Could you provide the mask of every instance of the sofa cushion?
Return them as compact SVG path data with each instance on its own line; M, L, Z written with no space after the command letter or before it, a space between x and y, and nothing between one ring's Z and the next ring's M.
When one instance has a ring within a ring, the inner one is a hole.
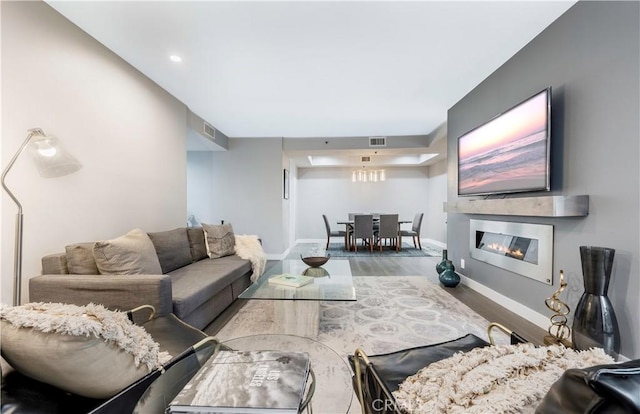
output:
M125 235L112 240L100 241L95 243L93 250L97 266L101 274L161 274L162 270L154 246L149 237L146 233L139 229L134 229Z
M236 280L251 271L251 266L250 262L235 255L214 259L208 259L199 261L188 266L169 273L172 279L173 311L175 315L182 319L221 290L230 285Z
M235 239L231 224L213 225L203 223L202 225L206 239L207 253L210 258L218 258L235 254L234 253Z
M99 273L93 253L93 249L95 242L88 242L84 243L77 243L65 246L65 248L68 270L69 274L92 275L100 274Z
M204 259L208 257L205 237L204 232L202 227L188 227L187 232L191 252L192 262L198 261Z
M0 306L0 325L2 329L2 355L11 366L21 373L39 381L55 386L69 392L92 398L108 398L153 370L159 368L171 356L159 352L159 346L144 329L133 324L124 313L107 310L104 306L91 304L83 306L55 303L31 303L20 306Z
M55 253L43 257L41 260L42 268L42 275L59 274L69 274L67 262L66 253Z
M190 264L192 260L189 241L186 228L178 228L161 232L147 233L154 246L163 273L167 273L184 266Z

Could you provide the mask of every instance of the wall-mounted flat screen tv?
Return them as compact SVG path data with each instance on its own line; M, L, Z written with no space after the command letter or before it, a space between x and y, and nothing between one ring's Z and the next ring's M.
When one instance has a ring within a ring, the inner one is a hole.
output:
M550 138L551 88L549 87L495 117L458 138L458 195L464 196L498 194L534 191L550 191Z

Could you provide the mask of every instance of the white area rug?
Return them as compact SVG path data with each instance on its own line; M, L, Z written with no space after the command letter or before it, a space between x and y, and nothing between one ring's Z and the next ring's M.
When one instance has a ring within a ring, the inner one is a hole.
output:
M424 276L362 276L353 277L357 300L353 302L321 302L320 333L315 340L331 348L346 361L346 357L360 347L371 355L396 351L401 349L447 341L472 333L486 340L486 328L489 322L452 296L436 281ZM250 300L216 335L222 341L253 335L274 333L274 310L272 300ZM341 367L332 366L320 367L317 358L311 362L325 375L327 371L334 371L336 376L332 384L320 383L313 401L313 413L338 414L331 408L331 397L323 399L323 395L336 395L337 390L322 389L326 387L350 388L350 371L346 365ZM357 398L353 397L349 413L359 413Z
M423 276L390 277L380 276L355 276L354 280L357 302L321 302L320 332L316 340L329 346L341 355L352 354L357 347L361 347L369 354L387 353L410 347L442 342L472 333L486 340L486 328L489 322L446 292L445 288ZM274 333L273 301L251 300L215 335L222 341L242 336Z

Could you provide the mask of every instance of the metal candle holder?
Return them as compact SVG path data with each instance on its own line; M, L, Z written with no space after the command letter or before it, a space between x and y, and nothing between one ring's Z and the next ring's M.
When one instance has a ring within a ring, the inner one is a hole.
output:
M573 346L569 340L571 330L567 324L568 321L567 316L570 312L569 306L558 297L568 285L564 279L563 271L560 269L560 287L555 291L551 297L545 299L545 304L551 311L555 312L550 318L551 324L548 330L549 335L545 336L544 341L545 345L561 344L568 348Z

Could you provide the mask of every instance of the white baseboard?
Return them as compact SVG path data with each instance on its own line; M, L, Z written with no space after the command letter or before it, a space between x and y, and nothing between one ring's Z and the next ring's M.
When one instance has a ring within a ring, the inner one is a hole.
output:
M429 244L437 246L442 248L445 249L447 248L447 244L439 241L427 238L426 239L422 238L421 239L421 243L425 244Z
M287 249L284 253L280 254L267 254L267 260L273 260L280 261L285 259L289 253L290 249Z
M420 238L422 245L427 245L427 244L445 249L447 248L447 244L439 241L427 238ZM325 244L327 239L296 239L295 242L296 244L303 243L314 243ZM411 239L409 237L408 242L411 243ZM403 243L408 241L405 239L403 239ZM277 258L273 260L278 260ZM333 238L336 239L338 238Z
M421 238L421 243L425 244L429 244L443 248L447 248L447 244L433 239L425 238ZM301 243L326 243L326 238L322 239L296 239L295 242L296 244ZM405 237L402 241L406 241ZM411 239L409 238L409 242L411 242ZM336 238L338 237L334 238L334 242Z
M322 239L297 239L295 242L296 244L301 243L326 243L326 238ZM334 238L337 239L337 238L338 237Z
M472 289L495 302L536 325L546 331L550 324L550 320L548 316L543 315L517 302L512 299L501 294L463 275L457 272L461 277L461 282Z
M546 331L549 326L550 322L549 316L543 315L486 286L467 277L459 272L457 272L461 277L461 283L467 286L477 292L534 324L542 329ZM292 248L288 248L283 254L267 254L267 260L284 260L289 254ZM326 239L297 239L295 243L326 243ZM446 248L447 244L431 239L421 239L421 243L427 243L441 247ZM622 362L630 360L627 356L620 354L618 360Z
M538 326L546 332L550 324L550 320L549 317L541 314L505 296L469 278L457 272L461 277L461 283L467 286L486 297L501 305ZM619 362L623 362L631 360L626 356L619 353L618 360Z
M283 260L290 254L291 250L292 247L299 243L322 243L323 247L326 242L326 238L324 239L297 239L295 240L295 244L286 249L283 253L279 254L267 254L267 259L270 260Z

